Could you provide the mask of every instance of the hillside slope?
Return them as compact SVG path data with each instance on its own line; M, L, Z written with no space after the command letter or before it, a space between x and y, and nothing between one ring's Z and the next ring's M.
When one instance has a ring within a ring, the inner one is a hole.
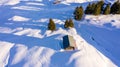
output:
M14 5L20 3L22 1L32 1L43 2L52 1L53 2L54 1L58 1L56 0L0 0L0 5ZM101 0L57 0L63 2L64 3L82 3L95 1L99 1ZM104 0L106 2L113 3L118 0Z
M120 46L120 42L118 41L120 38L119 36L120 32L119 33L120 27L120 15L94 16L85 15L85 20L81 21L75 21L74 19L75 27L76 28L66 29L63 28L64 22L66 19L73 18L72 12L73 13L75 7L79 5L80 4L75 4L73 3L68 5L64 4L57 4L55 5L51 2L34 2L28 1L26 2L20 2L19 4L11 6L0 6L1 12L0 10L0 15L2 16L0 23L0 67L119 67L120 65L119 50ZM69 35L73 36L76 42L78 49L79 50L71 51L66 51L61 48L62 42L62 37L65 35ZM53 18L56 24L57 30L53 32L47 30L47 26L49 18ZM107 18L108 19L103 19L103 18Z

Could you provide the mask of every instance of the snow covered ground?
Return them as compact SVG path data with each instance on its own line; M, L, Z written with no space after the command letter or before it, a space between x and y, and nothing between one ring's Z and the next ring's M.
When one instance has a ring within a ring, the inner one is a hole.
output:
M120 45L120 35L119 37L120 31L120 15L104 15L96 16L86 15L83 21L75 21L74 19L75 28L68 29L64 29L63 25L65 20L73 17L72 13L73 13L75 7L80 5L81 4L76 3L72 3L68 5L68 3L54 4L51 2L47 1L43 2L39 0L41 2L31 1L20 2L15 5L9 6L0 6L0 16L1 14L0 23L0 67L119 67L120 65L120 51L119 53ZM70 35L74 37L78 50L72 51L65 51L61 48L62 42L62 37L65 35ZM53 32L47 30L47 26L49 19L49 18L53 18L56 24L57 30ZM86 6L86 3L85 3L81 5ZM1 0L1 3L4 4ZM5 1L8 2L7 0Z
M101 1L99 0L0 0L0 5L14 5L18 4L22 1L34 1L41 2L45 1L43 2L50 1L61 1L63 3L68 3L66 4L71 3L81 3L95 1ZM105 0L103 1L107 2L114 4L112 3L118 0L116 0ZM39 5L41 4L37 4L35 5ZM34 3L29 3L32 4Z

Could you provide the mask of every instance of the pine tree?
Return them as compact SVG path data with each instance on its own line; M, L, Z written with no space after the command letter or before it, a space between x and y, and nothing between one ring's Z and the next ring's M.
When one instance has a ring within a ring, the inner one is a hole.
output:
M120 4L119 0L115 2L111 7L111 14L120 14Z
M116 7L118 2L115 2L111 7L111 12L112 14L116 14L117 8Z
M76 15L78 13L75 11L78 11L79 7L76 7L74 13L72 14Z
M74 26L73 20L71 19L67 20L66 19L64 26L64 28L73 28Z
M53 20L50 18L49 21L48 26L48 30L54 31L55 29L56 31L56 26Z
M66 20L64 26L64 28L69 28L69 22L70 21Z
M74 24L72 19L69 19L69 27L74 27Z
M97 4L94 10L94 14L93 12L94 15L99 15L101 12L101 6Z
M102 0L97 3L101 6L101 15L104 10L103 5L104 7L104 1Z
M110 14L110 5L108 4L105 8L103 12L103 14L108 15L106 14Z
M82 6L78 7L77 6L74 12L74 19L77 20L81 20L83 16L84 12Z
M102 0L98 2L99 5L103 5L104 3L104 1Z
M85 10L85 14L93 14L96 4L94 3L91 4L89 3Z
M104 1L102 1L104 0L100 1L95 5L94 12L93 14L96 15L98 15L102 13L103 11Z
M74 12L74 19L78 19L79 11L79 7L76 7L75 11Z
M91 11L92 5L89 3L86 8L84 13L87 14L91 14Z
M91 9L91 12L89 13L94 14L95 8L97 4L96 3L92 3L92 5L90 9Z
M120 2L118 2L117 7L117 12L115 13L120 14Z

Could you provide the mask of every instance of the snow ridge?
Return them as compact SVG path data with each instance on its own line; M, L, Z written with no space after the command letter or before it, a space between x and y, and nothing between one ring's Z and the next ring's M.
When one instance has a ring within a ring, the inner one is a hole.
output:
M71 14L75 7L79 5L80 4L75 3L69 5L63 4L57 4L57 5L46 2L42 2L38 5L39 2L32 2L26 1L28 2L20 2L19 5L7 6L0 6L1 10L0 13L2 17L2 20L0 17L0 67L31 67L29 66L36 67L118 67L120 66L119 61L120 63L119 52L119 46L120 42L117 40L120 40L119 33L119 29L120 29L119 25L119 21L120 21L119 15L98 16L94 16L86 15L83 21L77 21L73 20L75 23L75 28L66 29L64 28L64 24L65 20L71 17L74 17ZM61 38L66 35L71 35L75 39L78 50L70 51L66 51L63 49L61 47L63 39ZM49 18L51 18L55 21L56 27L56 31L53 31L47 30L47 25L49 21ZM77 0L71 0L71 2L75 1L79 1ZM104 37L109 36L106 38ZM34 4L37 3L37 5ZM108 19L103 19L106 18Z

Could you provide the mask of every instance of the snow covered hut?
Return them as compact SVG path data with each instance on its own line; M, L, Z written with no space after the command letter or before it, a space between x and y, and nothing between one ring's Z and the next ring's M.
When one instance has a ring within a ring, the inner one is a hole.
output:
M66 50L75 50L76 46L76 45L75 41L73 37L69 35L67 35L63 37L63 48Z

